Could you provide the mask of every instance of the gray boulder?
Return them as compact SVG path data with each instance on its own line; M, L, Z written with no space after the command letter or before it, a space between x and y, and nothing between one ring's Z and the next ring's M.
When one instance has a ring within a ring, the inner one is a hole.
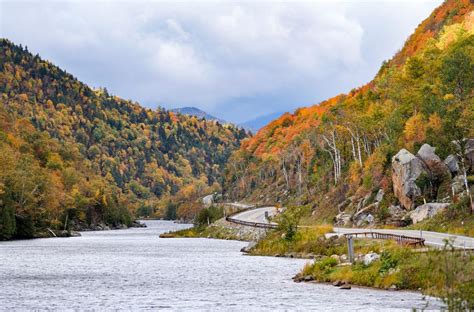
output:
M451 177L450 171L448 167L435 152L436 148L431 146L428 144L424 144L418 151L417 155L424 163L428 168L430 172L430 176L433 178L441 179L446 179Z
M347 213L340 213L336 216L335 225L338 226L344 226L348 225L351 221L351 215Z
M445 160L444 162L453 176L457 175L457 174L459 171L459 166L457 158L455 155L449 155Z
M403 207L407 209L412 209L415 201L421 194L421 189L417 186L416 181L422 174L428 174L427 170L426 170L422 161L405 149L401 149L392 159L392 178L394 194L400 202Z
M450 203L427 203L420 206L419 206L414 210L408 214L411 219L413 222L415 224L419 222L428 218L430 218L444 210L444 209L450 205Z
M376 253L372 252L365 255L363 260L364 264L365 265L369 265L376 260L378 260L380 257L381 256Z

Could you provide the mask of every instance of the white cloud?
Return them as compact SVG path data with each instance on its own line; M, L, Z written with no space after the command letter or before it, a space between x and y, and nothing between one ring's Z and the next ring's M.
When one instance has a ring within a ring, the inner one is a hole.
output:
M391 56L411 31L441 1L401 2L386 2L298 1L288 2L266 1L254 2L216 1L212 2L110 1L23 1L1 0L1 35L24 45L67 70L93 86L104 86L117 95L136 100L148 106L159 104L169 106L196 105L217 115L237 121L247 119L259 114L282 110L290 110L295 107L310 104L349 89L371 79L382 60ZM374 34L384 34L378 39Z

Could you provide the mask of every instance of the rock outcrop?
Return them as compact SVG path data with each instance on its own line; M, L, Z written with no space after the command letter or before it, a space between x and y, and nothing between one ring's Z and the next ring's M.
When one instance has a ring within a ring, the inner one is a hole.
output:
M444 162L448 168L452 175L452 176L456 176L458 174L459 170L459 166L457 158L455 155L449 155L445 160Z
M451 175L448 167L435 152L436 148L431 146L428 144L424 144L418 151L417 155L424 163L427 167L429 171L431 179L444 180L449 179Z
M409 216L413 222L415 224L419 222L428 218L430 218L442 211L451 204L447 203L427 203L425 204L417 207L416 209L409 213Z
M401 149L392 159L392 177L394 194L398 199L402 206L407 209L412 209L415 201L421 194L421 190L416 183L417 179L423 174L428 174L423 163L424 162L405 149Z

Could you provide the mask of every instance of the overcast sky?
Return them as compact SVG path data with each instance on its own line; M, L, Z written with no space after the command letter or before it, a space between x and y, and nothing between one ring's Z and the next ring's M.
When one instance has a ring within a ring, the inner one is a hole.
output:
M229 121L240 122L274 112L291 111L298 107L310 105L351 89L371 80L384 60L388 59L398 50L417 25L441 4L442 0L370 1L239 1L89 1L42 1L0 0L0 35L16 43L28 46L29 50L54 63L93 87L106 87L111 93L152 108L159 106L168 107L195 106Z

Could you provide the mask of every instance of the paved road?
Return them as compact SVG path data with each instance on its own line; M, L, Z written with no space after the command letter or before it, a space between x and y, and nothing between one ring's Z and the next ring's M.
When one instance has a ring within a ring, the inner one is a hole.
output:
M238 220L246 222L259 223L270 223L265 217L265 212L269 212L268 213L269 216L273 216L277 214L277 210L276 207L260 207L262 208L258 208L249 210L233 215L232 218Z
M453 247L459 248L474 249L474 238L470 237L429 231L409 230L385 229L374 229L352 228L338 228L334 227L334 232L340 234L348 233L365 232L371 231L376 232L399 235L402 235L414 237L421 237L425 239L425 244L430 246L437 247L442 247L445 245L444 240L447 239L454 239Z
M421 237L425 239L425 244L431 246L439 248L445 246L444 239L454 239L453 247L459 248L474 249L474 238L470 237L429 231L410 230L390 229L377 229L355 228L342 228L334 227L334 235L347 233L364 232L371 231L390 234L410 236L413 237ZM265 212L268 212L271 217L277 214L277 209L274 207L263 207L245 211L232 216L232 218L243 221L258 223L269 223L265 216Z

